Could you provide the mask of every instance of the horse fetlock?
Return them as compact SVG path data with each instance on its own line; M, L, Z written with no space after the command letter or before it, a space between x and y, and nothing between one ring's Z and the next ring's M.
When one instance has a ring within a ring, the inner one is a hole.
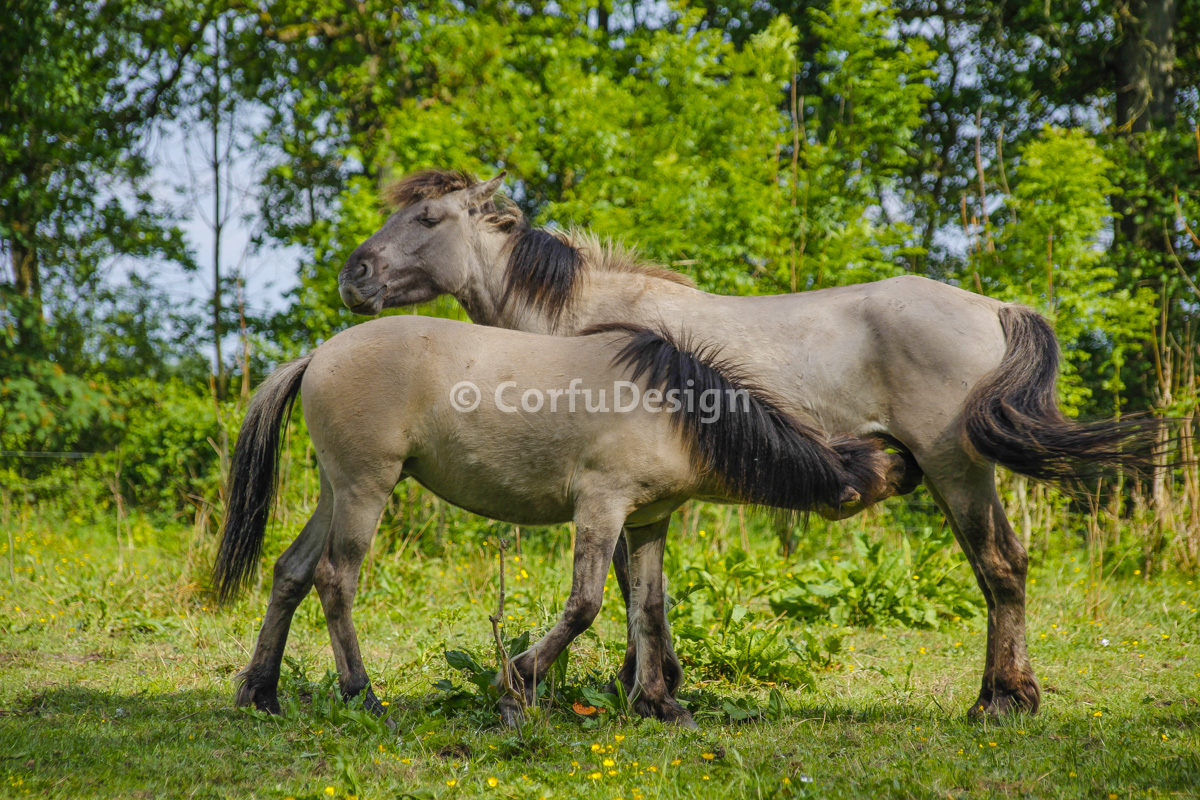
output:
M636 678L637 660L636 651L631 648L627 651L626 658L617 674L607 685L605 691L611 694L617 694L617 687L618 681L622 686L626 696L633 696L636 684ZM672 651L668 651L662 656L661 665L661 674L668 694L673 698L682 682L683 670L676 654Z
M605 691L610 694L618 694L617 687L620 683L627 697L632 693L635 685L636 667L636 656L630 654L622 665L616 676L607 684Z
M531 705L534 701L533 687L535 686L534 663L534 651L528 650L509 661L507 681L503 673L497 674L494 683L502 695L502 701L509 698L518 703L518 697L523 699L525 705ZM540 671L543 676L546 671L544 663L539 662Z
M339 680L339 687L343 701L349 701L365 691L368 693L367 697L374 699L374 694L370 686L369 679L364 676L351 676L347 678Z

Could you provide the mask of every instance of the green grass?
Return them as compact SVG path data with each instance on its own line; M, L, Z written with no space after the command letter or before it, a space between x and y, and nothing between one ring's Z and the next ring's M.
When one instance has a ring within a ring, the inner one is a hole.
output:
M295 692L318 681L333 664L319 603L310 597L297 613L288 650L304 678L285 676L283 694L296 710L285 718L267 718L233 709L232 675L247 662L267 596L261 585L230 610L214 610L201 588L212 538L177 527L156 528L144 522L125 529L118 549L111 527L34 518L3 528L14 537L0 564L0 796L97 797L570 797L599 798L776 797L1121 797L1200 795L1200 622L1196 579L1185 575L1101 577L1084 550L1057 555L1033 570L1029 613L1031 654L1044 691L1041 714L976 725L963 713L976 694L983 656L983 618L944 622L938 630L819 628L818 633L846 634L830 665L817 671L815 688L779 687L787 708L779 719L732 723L720 709L722 699L765 706L770 687L750 681L734 685L689 668L684 696L692 699L701 729L692 733L609 712L589 721L566 708L542 709L519 734L481 721L475 712L438 716L428 706L436 680L465 681L444 660L445 649L464 649L494 665L487 615L495 603L496 552L477 539L425 551L393 538L379 541L367 565L355 615L368 670L398 725L399 736L380 732L318 691L308 700ZM526 534L520 561L508 564L510 629L545 630L566 596L568 570L565 534ZM615 671L623 645L624 617L618 603L609 602L596 626L575 643L570 664L571 681L586 682ZM726 548L720 536L686 537L674 532L671 564L701 560L704 548ZM772 540L760 532L750 540L763 562L779 562ZM856 557L835 547L817 555ZM272 559L279 551L282 533L269 544Z

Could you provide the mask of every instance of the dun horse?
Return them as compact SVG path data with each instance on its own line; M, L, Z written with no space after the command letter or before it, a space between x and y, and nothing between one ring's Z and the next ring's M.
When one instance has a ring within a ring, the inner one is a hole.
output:
M665 618L661 561L670 513L694 495L800 511L818 506L867 505L887 493L886 477L895 460L873 442L825 435L790 418L768 394L750 384L709 348L678 345L668 334L615 325L578 338L539 336L411 315L377 320L352 328L268 377L253 399L235 449L224 533L214 570L214 582L223 600L238 592L258 562L274 495L281 425L298 393L318 461L321 487L317 508L301 533L276 562L270 600L252 660L241 675L238 702L278 713L277 687L282 655L293 612L315 583L325 613L344 695L365 693L365 705L377 713L383 710L370 688L350 615L360 568L386 501L399 481L411 477L450 502L482 515L525 525L576 522L573 584L561 618L545 636L512 662L527 698L564 648L592 622L600 607L605 576L623 527L629 544L630 626L637 654L632 697L638 712L691 725L691 717L671 696L679 672ZM522 706L511 698L502 708L510 722Z
M1051 326L1036 312L915 276L783 296L725 297L699 291L682 275L638 262L632 254L585 234L551 232L532 228L511 204L493 200L503 175L482 184L464 173L429 171L400 180L390 194L398 210L350 256L339 277L341 297L350 309L366 315L452 293L476 323L525 331L571 335L598 324L654 325L664 320L716 343L779 401L786 413L819 429L880 438L904 452L910 468L903 487L912 490L923 480L948 520L973 569L989 610L984 674L972 714L1037 711L1041 695L1027 655L1025 633L1026 554L1008 522L995 489L994 464L1039 479L1073 481L1106 466L1142 473L1153 469L1159 432L1154 420L1079 423L1068 420L1059 409L1055 390L1060 352ZM620 677L628 683L632 661L627 662Z

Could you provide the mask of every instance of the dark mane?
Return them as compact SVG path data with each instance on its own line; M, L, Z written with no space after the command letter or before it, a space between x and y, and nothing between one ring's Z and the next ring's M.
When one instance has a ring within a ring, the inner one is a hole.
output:
M836 509L847 499L849 489L866 505L873 503L884 489L887 469L883 452L872 442L848 436L827 437L820 431L794 419L764 390L754 385L737 365L722 359L717 346L680 341L664 330L657 331L621 324L590 327L582 335L610 332L623 333L625 341L613 363L630 369L633 381L645 376L649 385L665 393L674 389L684 405L672 418L690 440L703 467L716 475L731 498L783 510L802 512L821 506ZM704 397L719 399L715 406L700 408Z
M548 314L551 331L556 327L563 313L570 305L582 273L589 270L604 272L635 274L692 287L696 285L686 275L638 260L635 252L612 240L603 241L593 234L582 231L560 232L533 228L522 222L514 227L509 241L504 290L500 303L501 310L516 302Z
M512 234L509 242L505 286L500 302L501 310L516 302L543 310L549 316L552 330L572 299L582 263L581 251L558 235L542 229L524 227Z

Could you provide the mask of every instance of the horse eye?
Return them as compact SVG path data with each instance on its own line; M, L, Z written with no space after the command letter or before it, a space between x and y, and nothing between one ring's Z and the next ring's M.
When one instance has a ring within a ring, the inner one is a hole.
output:
M439 218L434 218L426 216L418 218L418 222L426 228L433 228L442 220Z

